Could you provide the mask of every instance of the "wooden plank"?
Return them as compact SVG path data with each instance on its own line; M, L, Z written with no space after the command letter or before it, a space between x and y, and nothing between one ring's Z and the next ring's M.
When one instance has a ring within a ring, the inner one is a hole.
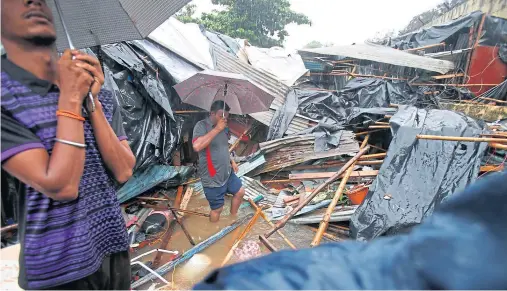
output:
M293 180L307 180L322 179L326 179L332 177L335 172L321 172L319 173L312 173L290 174L288 179ZM377 170L369 170L365 171L353 171L350 176L351 177L373 177L377 176L379 171ZM343 178L343 174L338 177L338 179Z
M240 226L253 217L253 213L240 218L232 224L222 229L207 239L195 246L174 260L167 263L155 270L159 274L163 276L172 270L178 265L188 260L197 253L201 252ZM152 280L157 278L152 274L148 274L132 284L131 289L137 288Z
M183 186L178 186L177 189L176 200L175 198L174 206L175 208L179 208L180 207L183 191Z
M432 76L432 79L438 80L445 79L460 77L463 77L464 75L463 73L459 73L457 74L451 74L435 76Z
M191 198L193 193L193 188L191 187L187 187L187 190L182 199L182 201L179 208L186 210L186 209ZM180 215L184 215L183 213L179 212L178 214Z
M471 137L446 136L426 135L417 135L416 137L419 139L435 140L450 141L472 142L490 142L503 143L507 143L507 138L489 138L485 137L481 138Z

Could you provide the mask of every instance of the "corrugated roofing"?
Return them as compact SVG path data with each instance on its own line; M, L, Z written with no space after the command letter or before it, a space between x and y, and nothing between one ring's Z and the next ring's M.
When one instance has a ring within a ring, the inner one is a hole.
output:
M243 62L223 49L213 44L212 47L215 59L215 66L216 70L227 72L242 74L253 81L263 85L268 90L266 91L276 97L271 106L271 111L250 114L253 118L266 125L269 126L276 110L282 106L286 99L290 87L279 80L273 75L261 70L259 70L250 65ZM310 127L310 121L300 116L295 116L286 133L289 134L295 134Z
M416 68L440 73L444 74L455 68L454 63L449 61L433 59L412 54L384 46L371 44L358 44L352 45L327 47L312 49L301 50L300 52L306 53L310 53L323 56L339 56L372 61L406 67Z
M212 48L216 62L215 66L216 70L226 72L242 74L253 81L263 85L269 93L276 97L272 104L272 109L277 109L282 106L286 98L286 96L290 88L271 74L264 71L259 70L248 64L244 63L237 58L221 48L212 44Z

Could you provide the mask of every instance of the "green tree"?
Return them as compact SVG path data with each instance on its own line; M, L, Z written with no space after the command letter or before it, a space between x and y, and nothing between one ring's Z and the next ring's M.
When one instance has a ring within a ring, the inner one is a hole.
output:
M306 24L311 24L309 18L303 14L294 12L291 8L288 0L212 0L213 4L222 6L225 9L220 11L215 10L210 13L203 13L199 22L208 29L234 37L247 39L251 44L262 47L281 46L288 35L289 35L285 28L289 23L295 23L299 25Z
M194 4L189 4L185 6L184 6L180 11L175 14L175 17L180 21L184 23L199 23L199 19L195 18L194 17L196 10L196 5Z

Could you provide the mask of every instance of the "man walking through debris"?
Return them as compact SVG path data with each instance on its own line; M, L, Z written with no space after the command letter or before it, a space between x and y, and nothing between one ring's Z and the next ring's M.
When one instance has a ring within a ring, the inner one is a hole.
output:
M50 9L43 0L2 0L1 15L1 40L8 56L2 58L1 86L1 157L3 169L19 180L20 219L18 233L21 245L19 284L24 289L130 289L130 265L126 227L123 220L112 177L119 182L128 181L135 163L135 158L126 140L119 109L115 108L112 93L100 89L105 79L100 64L95 58L76 51L67 50L59 59L55 47L56 34ZM90 91L95 99L96 109L84 116L83 102Z
M211 107L209 117L197 123L193 132L193 148L199 155L199 173L204 190L205 195L211 208L210 217L210 222L217 222L223 209L224 203L224 197L226 193L234 194L231 203L231 207L230 211L231 215L236 215L245 192L241 181L235 174L238 170L237 166L230 156L228 148L227 119L229 115L230 107L223 101L214 101Z

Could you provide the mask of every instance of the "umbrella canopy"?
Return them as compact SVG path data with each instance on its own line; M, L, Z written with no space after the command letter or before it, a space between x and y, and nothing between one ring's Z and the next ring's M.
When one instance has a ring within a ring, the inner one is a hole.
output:
M53 15L55 28L57 32L57 48L59 52L71 47L66 36L70 35L73 46L77 49L145 38L160 25L190 1L190 0L102 0L47 0L48 4L51 8Z
M231 109L230 113L242 115L265 111L269 110L269 108L275 97L270 95L267 90L240 74L227 73L208 70L205 70L174 86L175 89L183 102L207 110L209 110L213 102L217 100L223 100L229 105Z

